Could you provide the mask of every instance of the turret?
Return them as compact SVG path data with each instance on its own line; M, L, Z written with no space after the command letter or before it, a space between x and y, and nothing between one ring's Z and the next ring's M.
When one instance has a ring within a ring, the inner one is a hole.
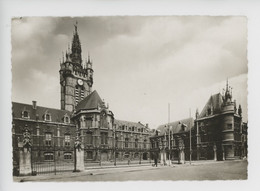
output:
M239 116L242 116L242 109L240 103L239 105L238 112Z
M225 95L224 99L225 103L230 103L232 100L232 89L229 85L228 87L228 78L227 80L225 93L224 97Z
M199 116L199 112L197 107L196 112L195 116L197 120Z

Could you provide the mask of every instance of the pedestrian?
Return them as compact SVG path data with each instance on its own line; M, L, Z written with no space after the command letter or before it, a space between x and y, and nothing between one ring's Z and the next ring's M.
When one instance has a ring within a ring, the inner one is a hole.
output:
M155 163L156 168L157 166L157 161L158 163L157 156L155 155L154 161Z

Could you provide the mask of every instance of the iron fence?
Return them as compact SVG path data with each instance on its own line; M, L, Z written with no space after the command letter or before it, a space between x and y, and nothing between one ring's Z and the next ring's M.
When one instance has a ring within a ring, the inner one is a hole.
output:
M48 162L33 162L32 165L32 169L33 175L42 174L56 174L66 172L72 172L74 169L74 162L68 162L60 161L56 162L54 161L50 161Z

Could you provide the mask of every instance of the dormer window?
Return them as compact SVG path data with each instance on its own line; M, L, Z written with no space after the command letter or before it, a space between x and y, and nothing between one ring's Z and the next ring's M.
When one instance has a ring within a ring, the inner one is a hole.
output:
M65 113L64 119L64 123L66 123L66 124L70 123L70 119L68 115L66 114Z
M51 115L48 113L47 112L44 116L44 120L47 121L51 121Z
M27 111L23 111L22 114L22 118L29 118L29 112Z

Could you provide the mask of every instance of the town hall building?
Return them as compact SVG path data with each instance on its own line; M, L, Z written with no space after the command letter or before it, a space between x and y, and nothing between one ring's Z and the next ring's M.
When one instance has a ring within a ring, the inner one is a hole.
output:
M225 94L216 94L210 97L201 113L196 112L196 119L189 118L162 125L155 130L151 130L148 125L140 122L133 122L116 119L115 114L109 109L109 105L105 103L96 90L92 90L94 72L90 55L85 62L82 58L82 50L77 25L75 27L71 46L66 52L60 64L59 74L60 78L60 109L38 106L36 100L29 104L12 102L12 114L13 118L12 125L13 163L14 175L23 175L35 173L40 173L39 167L44 170L49 168L48 164L55 166L55 172L63 167L54 165L79 163L78 153L82 150L80 156L83 160L83 169L92 163L109 164L116 164L121 161L136 161L140 164L145 161L159 160L161 164L165 165L167 160L176 161L183 164L191 156L192 160L223 160L239 158L247 156L247 124L242 122L242 107L232 100L232 93L227 84ZM73 170L73 168L65 170Z

